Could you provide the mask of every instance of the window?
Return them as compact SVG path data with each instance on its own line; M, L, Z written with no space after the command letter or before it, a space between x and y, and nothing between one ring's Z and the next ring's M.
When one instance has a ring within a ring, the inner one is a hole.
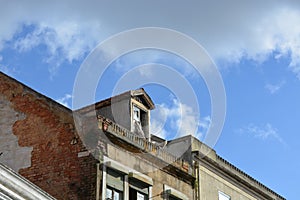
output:
M106 200L122 200L123 198L123 194L122 192L117 190L114 188L112 188L108 186L106 190Z
M143 138L148 138L149 136L149 120L148 113L144 110L140 108L136 105L133 104L133 114L132 112L133 118L133 124L132 122L133 127L132 131L139 136Z
M149 191L149 185L141 181L134 179L130 178L129 181L129 199L132 200L146 200L148 199Z
M132 188L130 188L129 191L129 199L132 200L146 200L148 199L148 195L140 192Z
M135 121L140 122L140 109L138 107L134 106L133 107L134 111L134 115L133 116L135 117L133 117Z
M218 196L219 194L219 198L217 199L222 200L230 200L231 199L230 196L229 196L224 193L219 191Z
M107 183L106 192L106 199L109 200L122 200L123 198L123 184L124 178L123 174L120 173L112 169L108 168L107 171L107 176L106 185Z
M125 199L134 200L148 200L152 193L152 187L153 183L153 179L144 174L136 171L132 171L124 166L116 162L111 160L106 162L103 167L103 180L102 191L104 191L102 194L102 200L121 200Z

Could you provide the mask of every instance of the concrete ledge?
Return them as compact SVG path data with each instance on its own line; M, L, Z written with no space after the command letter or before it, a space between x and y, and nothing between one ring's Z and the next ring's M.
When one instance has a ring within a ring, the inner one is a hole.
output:
M164 184L164 192L166 192L166 194L174 196L183 200L189 200L187 196L181 192L169 186Z
M111 161L106 162L104 163L106 167L108 167L116 170L121 172L122 173L127 174L129 173L128 169L127 169L124 167L123 166Z
M153 185L153 181L152 178L149 177L141 173L132 172L131 171L128 175L129 178L133 178L145 183L151 186Z

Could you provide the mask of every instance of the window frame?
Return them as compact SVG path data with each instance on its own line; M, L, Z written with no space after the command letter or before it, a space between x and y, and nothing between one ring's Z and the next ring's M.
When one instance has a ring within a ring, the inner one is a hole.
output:
M123 200L124 198L124 192L122 191L117 190L117 189L110 186L107 186L106 189L105 194L106 192L105 196L105 200L112 199L110 200L115 200L115 193L118 193L119 195L119 196L118 200ZM111 192L111 196L112 194L111 198L107 197L107 191L110 190Z
M138 182L142 183L145 187L144 188L147 188L147 193L143 192L143 188L140 189L140 190L135 188L139 186L137 186L133 187L134 190L141 194L145 196L144 199L148 199L152 195L152 191L153 181L151 177L129 168L121 164L106 157L103 159L106 160L103 164L102 167L103 172L102 175L102 199L106 199L107 197L106 195L107 189L111 190L112 192L115 191L121 194L121 198L119 199L124 200L129 199L130 181L131 179ZM112 184L108 184L108 175L109 171L113 171L123 176L122 181L123 179L123 189L122 191L117 188L113 187ZM112 193L112 198L114 198L113 194Z
M130 105L131 109L131 131L134 132L135 130L135 122L139 123L143 132L144 136L150 141L150 111L141 103L134 99L131 99ZM138 111L139 117L139 121L137 120L135 120L135 111L136 109L140 111Z

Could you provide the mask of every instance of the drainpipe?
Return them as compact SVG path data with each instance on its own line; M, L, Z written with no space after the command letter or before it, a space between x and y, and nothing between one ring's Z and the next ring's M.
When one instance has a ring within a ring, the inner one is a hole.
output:
M200 200L201 196L200 195L201 188L200 183L201 179L200 181L200 161L197 157L198 154L199 156L199 152L198 151L194 151L193 153L192 151L193 155L194 167L196 179L195 184L195 190L196 190L195 194L195 198L196 200Z

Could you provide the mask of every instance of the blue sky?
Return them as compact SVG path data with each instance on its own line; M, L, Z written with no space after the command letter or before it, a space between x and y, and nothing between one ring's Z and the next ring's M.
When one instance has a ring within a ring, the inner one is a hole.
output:
M72 105L74 82L84 60L97 45L113 35L133 28L150 27L160 27L175 30L185 34L197 41L207 52L216 65L222 77L226 93L227 111L223 131L215 146L217 153L250 175L288 199L297 199L298 195L297 187L300 176L300 162L299 158L300 146L299 125L300 111L300 3L296 1L230 1L191 1L187 2L175 1L132 1L128 2L116 1L53 1L49 2L29 1L20 3L0 1L0 70L41 93L69 107ZM177 86L184 84L178 80L186 80L195 93L200 111L200 115L187 98L183 100L170 86L157 83L158 75L152 83L141 84L153 99L157 108L152 114L152 131L156 134L170 139L192 132L200 139L204 138L211 121L211 101L209 92L201 75L184 59L171 53L154 49L144 49L121 56L109 65L99 82L95 97L95 102L112 95L116 85L125 90L127 85L121 83L132 76L139 80L151 80L156 69L163 67L168 70L164 75ZM194 131L195 125L198 129Z

